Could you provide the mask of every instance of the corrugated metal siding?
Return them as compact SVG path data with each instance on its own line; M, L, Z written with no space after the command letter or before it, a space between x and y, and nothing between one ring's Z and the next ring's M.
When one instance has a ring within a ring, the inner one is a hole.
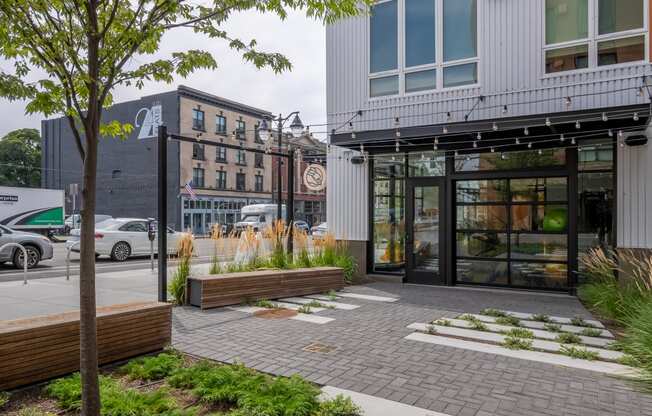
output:
M327 85L328 119L331 129L345 122L359 110L364 110L364 116L355 122L355 128L360 131L393 128L393 117L401 117L401 126L408 126L445 123L445 112L452 111L456 121L461 121L464 115L474 104L479 94L487 97L469 119L490 119L503 117L502 106L509 105L508 116L536 114L644 103L645 97L639 97L632 91L607 93L617 89L639 87L643 74L652 74L652 65L646 63L605 68L559 75L544 75L543 40L543 0L483 0L478 3L478 22L479 86L469 88L369 100L367 96L368 70L368 17L360 17L341 21L327 27ZM604 94L576 98L570 108L563 103L565 96L600 92Z
M368 164L355 165L350 162L350 158L360 153L331 145L328 157L327 220L329 230L338 239L354 241L366 241L368 237Z
M626 147L618 149L617 196L617 246L625 248L652 248L652 143L642 147ZM648 136L652 133L652 129L648 129Z

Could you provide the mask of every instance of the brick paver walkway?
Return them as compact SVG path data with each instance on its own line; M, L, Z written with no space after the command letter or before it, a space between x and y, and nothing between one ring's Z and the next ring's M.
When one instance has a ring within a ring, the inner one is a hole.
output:
M411 322L424 322L440 317L453 317L462 312L477 312L486 307L571 317L577 315L590 316L577 300L571 297L445 288L434 288L384 283L369 284L346 289L358 293L400 297L397 303L386 303L347 298L340 301L363 306L353 311L329 310L318 313L337 320L321 325L291 320L267 320L227 309L219 309L205 312L192 308L177 308L174 313L173 346L189 353L224 362L239 362L262 371L279 375L299 374L316 383L335 386L453 415L476 416L501 415L652 415L652 396L638 391L632 383L596 373L465 350L403 340L412 331L405 328ZM315 341L337 348L329 353L307 352L302 349Z

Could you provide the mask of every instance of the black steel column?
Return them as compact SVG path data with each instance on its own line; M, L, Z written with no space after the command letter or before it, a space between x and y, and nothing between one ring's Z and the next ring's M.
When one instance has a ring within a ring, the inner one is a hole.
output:
M579 158L577 149L566 149L567 165L569 170L568 183L568 250L567 248L568 258L569 295L577 295L578 275L578 160Z
M161 302L167 302L167 203L167 130L166 126L160 126L158 130L158 280L158 300Z
M277 211L277 218L279 221L282 220L282 207L283 203L282 198L282 157L278 155L277 160L278 167L277 188L277 195L278 199L277 204L278 204ZM283 123L281 114L279 114L278 121L278 152L282 154L282 136L283 132L282 129Z
M288 251L291 255L293 252L293 232L294 224L293 226L294 218L294 185L295 167L294 150L288 147L288 157L287 161L288 171L287 175L288 179L287 194L286 221L289 228L288 233Z

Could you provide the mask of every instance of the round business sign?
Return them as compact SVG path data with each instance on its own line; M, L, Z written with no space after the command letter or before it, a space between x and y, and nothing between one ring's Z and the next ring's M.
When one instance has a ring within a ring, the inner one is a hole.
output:
M317 192L325 189L327 179L326 174L326 170L323 166L316 164L308 165L304 172L303 176L303 180L305 185L309 190Z

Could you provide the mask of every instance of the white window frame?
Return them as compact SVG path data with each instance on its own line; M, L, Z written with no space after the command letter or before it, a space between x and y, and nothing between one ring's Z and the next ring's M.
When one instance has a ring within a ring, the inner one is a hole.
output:
M405 46L406 36L405 27L406 9L405 0L380 0L375 3L376 5L392 1L397 1L397 30L398 34L397 55L398 59L397 69L373 73L371 72L371 16L367 21L367 64L368 76L366 89L368 99L372 101L401 96L414 96L426 94L438 91L451 91L477 88L481 85L480 56L480 42L476 38L476 56L457 60L444 62L444 0L433 0L435 4L435 63L406 67L406 50ZM449 87L444 87L444 68L473 63L477 65L477 83ZM411 92L406 92L405 74L420 72L435 69L436 81L434 88ZM398 76L398 93L379 96L371 96L370 84L372 79L385 78L391 76ZM480 31L481 1L476 1L476 37L479 38Z
M648 20L650 3L648 0L643 0L643 27L639 29L635 29L601 35L598 33L599 29L599 0L588 0L588 37L581 39L546 45L546 0L541 1L542 9L543 44L542 51L542 78L548 78L590 72L601 69L612 69L620 67L625 67L649 62L650 58L649 53L649 24ZM644 35L644 56L642 60L628 62L609 65L598 66L598 44L607 41L625 39L631 37L638 37ZM577 69L547 73L546 70L546 54L548 51L583 45L588 45L588 67Z

